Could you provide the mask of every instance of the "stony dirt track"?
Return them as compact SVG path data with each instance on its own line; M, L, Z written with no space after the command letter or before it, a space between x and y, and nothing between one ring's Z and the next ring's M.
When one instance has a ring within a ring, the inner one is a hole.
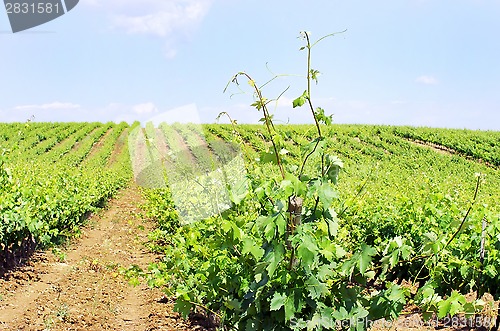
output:
M115 199L110 201L107 209L91 217L88 224L82 231L82 235L59 252L37 252L28 264L0 278L0 330L196 330L202 327L191 325L172 310L173 304L158 290L153 290L144 285L134 287L128 284L119 271L121 267L128 267L133 264L145 267L157 258L145 248L143 244L152 225L142 218L140 209L141 197L138 188L133 186L122 191Z

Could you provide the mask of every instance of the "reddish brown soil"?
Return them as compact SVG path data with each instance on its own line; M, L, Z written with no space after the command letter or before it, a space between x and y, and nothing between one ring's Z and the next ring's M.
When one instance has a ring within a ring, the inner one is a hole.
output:
M176 146L178 146L180 151L179 153L183 153L188 160L189 160L189 164L194 165L196 165L196 160L194 156L190 151L189 147L184 139L177 130L172 130L171 135L172 133L173 139L177 141Z
M117 157L121 152L124 146L128 141L127 136L128 138L129 132L129 128L126 128L121 134L118 138L115 144L115 147L108 161L108 165L111 165L115 163Z
M99 128L95 128L88 133L87 133L85 137L79 141L76 142L72 147L71 151L68 153L70 153L78 149L81 143L87 139L90 139L87 137L89 137Z
M425 147L432 149L438 153L446 155L459 155L469 160L484 164L489 167L494 168L498 168L498 166L479 158L479 159L459 152L455 150L445 146L430 142L422 141L418 140L414 140L406 138L406 140L413 144Z
M155 145L157 149L158 147L158 151L163 162L168 163L169 161L168 155L170 151L170 149L167 143L166 138L162 130L160 129L156 129L156 134Z
M136 287L130 286L120 273L120 268L135 264L144 267L157 258L143 246L152 225L142 217L138 205L142 202L139 190L135 186L124 190L111 202L106 210L90 218L80 237L56 254L51 251L39 252L30 260L29 264L9 273L0 279L0 330L196 330L174 312L171 302L165 298L159 290L153 290L144 285Z
M425 147L432 149L438 153L446 155L458 154L457 152L452 149L448 148L444 146L429 142L428 142L417 140L405 139L408 141L413 144Z
M92 147L89 152L86 159L90 159L93 156L101 149L109 135L113 132L114 128L110 128L104 133Z
M137 141L134 141L135 145L133 148L131 155L132 159L132 165L134 173L134 180L138 183L137 177L147 166L151 164L151 161L147 152L146 139L143 128L139 130L137 137Z

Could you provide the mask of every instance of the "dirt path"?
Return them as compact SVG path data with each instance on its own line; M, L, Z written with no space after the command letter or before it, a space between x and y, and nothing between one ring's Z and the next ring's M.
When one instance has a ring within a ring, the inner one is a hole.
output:
M28 265L8 274L0 280L0 330L194 330L172 310L172 304L165 299L160 291L150 289L144 285L133 287L126 282L119 271L121 267L127 267L134 264L144 267L156 257L145 249L143 244L152 225L143 219L138 204L142 202L140 194L136 186L121 191L116 199L112 200L106 210L91 218L87 227L83 229L81 238L77 239L65 250L54 253L50 251L37 253Z
M406 140L415 145L425 147L433 150L438 153L446 155L460 154L454 150L447 147L430 142L426 142L424 141L405 138Z

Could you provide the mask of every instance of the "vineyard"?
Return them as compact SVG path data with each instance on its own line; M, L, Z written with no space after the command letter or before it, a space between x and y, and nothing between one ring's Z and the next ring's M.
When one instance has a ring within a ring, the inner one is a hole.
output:
M35 246L47 246L59 242L73 235L88 215L104 205L119 189L128 185L131 177L131 170L128 151L126 144L129 127L126 123L118 124L82 123L18 123L16 124L0 124L0 213L2 221L0 225L0 243L2 251L0 263L0 272L15 265L32 252ZM119 153L114 153L115 149L119 149Z
M322 162L320 158L313 159L300 178L289 176L281 178L278 163L268 160L271 140L264 126L207 125L202 128L178 125L169 128L186 138L184 143L191 152L191 158L177 159L169 168L189 165L202 167L229 154L221 149L225 141L240 146L246 173L241 183L225 182L232 207L202 221L181 226L179 213L185 209L172 197L172 190L161 188L147 191L149 216L158 221L159 229L151 234L153 248L165 255L163 262L152 265L147 273L137 275L148 278L150 285L160 286L177 299L177 309L187 315L193 309L201 307L213 313L220 324L241 329L271 329L277 325L293 329L311 329L332 328L340 321L394 319L410 304L417 305L426 319L434 315L442 319L459 314L474 325L494 322L493 317L478 314L489 306L482 298L486 292L498 299L498 258L500 178L495 164L498 160L499 133L379 126L333 126L324 128L325 141L324 150L329 153L335 187L320 181L309 181L309 175ZM283 133L282 155L287 167L297 169L307 152L300 148L314 137L315 126L288 125L275 128ZM304 195L301 230L290 235L286 200L294 192ZM194 194L198 205L208 204L212 195ZM435 149L435 143L447 140L447 153ZM304 177L315 192L307 197ZM189 196L193 186L185 185L181 195ZM200 146L193 143L204 136L207 143ZM226 167L215 164L213 171ZM470 293L475 293L475 300L470 300Z
M470 328L493 325L496 321L495 301L500 299L500 208L497 201L500 196L500 132L361 125L321 125L321 140L314 125L274 125L274 132L263 125L182 124L147 126L106 123L27 123L0 124L0 216L1 268L3 273L28 258L34 250L55 245L78 234L87 217L101 208L121 189L130 185L132 177L141 187L145 217L155 222L146 246L162 258L150 262L149 267L125 266L121 273L132 283L146 282L150 287L158 287L169 297L175 299L175 309L187 318L194 312L205 315L214 327L247 330L276 330L365 329L373 320L397 320L401 314L418 313L423 319L436 321L436 327L447 327L447 321L457 321Z

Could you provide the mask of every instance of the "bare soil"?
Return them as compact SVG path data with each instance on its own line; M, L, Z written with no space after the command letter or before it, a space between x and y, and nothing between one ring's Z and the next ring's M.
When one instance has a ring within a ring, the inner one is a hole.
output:
M156 129L156 138L155 143L156 141L156 146L160 155L165 160L167 156L170 150L170 149L167 143L166 138L162 130L160 129Z
M111 165L115 163L117 157L121 152L124 146L124 145L128 143L128 139L127 138L129 134L129 128L125 128L127 129L124 129L120 136L118 138L115 144L115 147L108 161L108 165Z
M139 206L142 202L140 193L137 187L133 186L120 192L116 198L110 201L106 210L90 218L80 237L61 250L37 252L28 264L4 275L0 280L0 330L194 330L202 327L192 325L173 312L173 303L158 290L151 289L144 285L136 287L129 285L120 272L120 267L128 267L134 264L144 268L157 257L146 249L143 244L147 239L147 235L153 225L143 218Z
M86 159L90 159L91 158L100 150L109 136L113 132L114 128L109 128L94 144L88 154Z
M430 142L427 142L418 140L406 139L406 140L415 145L426 147L431 149L438 153L446 155L458 154L459 153L454 150L449 148L441 145Z

